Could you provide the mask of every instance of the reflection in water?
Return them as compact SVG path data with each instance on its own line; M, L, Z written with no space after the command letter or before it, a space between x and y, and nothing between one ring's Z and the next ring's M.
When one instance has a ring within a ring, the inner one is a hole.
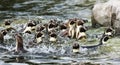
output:
M24 63L26 61L24 57L25 56L20 56L16 57L13 57L3 61L5 61L5 63L17 62L18 63Z

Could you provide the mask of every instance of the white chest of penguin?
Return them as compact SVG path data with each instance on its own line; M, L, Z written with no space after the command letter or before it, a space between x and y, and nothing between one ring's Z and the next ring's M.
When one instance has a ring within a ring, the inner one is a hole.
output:
M52 37L50 37L49 41L56 41L56 38Z

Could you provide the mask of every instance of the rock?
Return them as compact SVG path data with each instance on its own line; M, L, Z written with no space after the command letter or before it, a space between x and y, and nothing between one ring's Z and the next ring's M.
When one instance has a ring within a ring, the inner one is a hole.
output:
M112 27L116 30L116 34L119 34L120 32L120 0L110 0L107 2L103 3L99 3L95 4L92 10L92 15L91 19L92 23L92 27L96 27L103 26L108 27Z

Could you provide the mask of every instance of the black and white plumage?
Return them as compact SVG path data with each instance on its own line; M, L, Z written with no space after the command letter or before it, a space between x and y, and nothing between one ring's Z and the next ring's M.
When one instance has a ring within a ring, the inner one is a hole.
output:
M100 40L99 44L87 46L81 46L77 43L74 43L73 46L73 52L76 52L74 53L79 52L80 48L81 48L85 49L83 48L89 49L96 48L102 45L106 42L107 42L110 37L108 36L103 36Z

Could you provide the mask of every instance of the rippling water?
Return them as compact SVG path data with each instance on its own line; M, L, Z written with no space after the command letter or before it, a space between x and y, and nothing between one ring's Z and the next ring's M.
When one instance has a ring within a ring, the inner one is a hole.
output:
M1 0L0 3L0 18L6 19L7 18L13 18L17 16L43 16L49 18L65 18L78 17L85 18L89 18L91 13L91 9L94 1L92 0L93 1L85 0L74 0L76 1L68 0L44 0L45 1L41 0L11 0L13 1L7 0Z
M65 39L64 44L56 45L46 45L42 44L39 46L31 48L25 48L31 53L19 55L9 54L2 54L3 51L0 51L0 65L39 65L37 64L46 65L64 65L62 64L69 65L75 64L88 65L119 65L120 61L119 56L120 58L120 53L119 48L120 44L119 43L120 41L119 37L115 37L108 41L108 43L96 50L95 51L91 50L87 51L85 50L81 50L82 53L80 54L72 54L71 51L71 44L67 44L73 42L76 40ZM51 19L65 20L69 18L76 18L74 17L80 18L84 18L89 20L89 22L85 24L90 26L91 25L90 20L91 14L91 10L93 6L94 3L96 3L96 1L94 0L10 0L1 0L0 3L0 18L2 23L2 19L6 19L13 18L17 19L16 25L13 24L13 27L18 29L19 31L18 27L25 23L26 22L30 19L42 18L45 19L44 21ZM14 46L15 48L15 38L9 35L5 37L5 42L8 43L7 49L8 48L10 51ZM98 29L92 29L87 31L87 33L91 35L104 33L103 32L104 30L104 28L102 27ZM33 35L25 34L24 36L23 34L24 39L24 43L27 43L32 39ZM90 39L92 38L88 39L88 42L84 42L86 43L89 44L99 43L98 39ZM100 1L104 2L106 0L98 0L97 2L99 2ZM81 44L85 44L83 43L81 41ZM9 44L13 43L10 46ZM21 23L23 23L22 24L18 24ZM2 27L1 27L0 29L2 29ZM2 24L0 25L2 26ZM89 55L88 53L89 51Z

